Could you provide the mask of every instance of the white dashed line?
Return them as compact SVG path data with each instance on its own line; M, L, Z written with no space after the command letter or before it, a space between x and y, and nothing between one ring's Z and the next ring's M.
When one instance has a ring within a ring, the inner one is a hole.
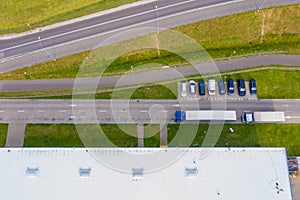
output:
M42 110L38 110L39 113L44 113L46 111Z
M105 110L99 110L100 113L105 113L107 111Z
M22 110L18 110L19 113L24 113L26 111Z
M147 110L142 110L139 112L143 113L147 113Z
M4 113L5 111L4 110L0 110L0 113Z
M57 112L61 113L65 113L67 111L65 110L60 110Z

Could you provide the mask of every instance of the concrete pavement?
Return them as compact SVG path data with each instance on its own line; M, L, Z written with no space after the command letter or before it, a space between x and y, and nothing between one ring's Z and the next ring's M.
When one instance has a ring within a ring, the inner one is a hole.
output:
M137 124L138 138L138 147L144 147L144 124Z
M9 123L7 135L5 147L23 147L25 134L26 126L26 124L24 123Z
M173 123L174 114L176 110L196 110L200 109L205 110L217 110L219 109L236 110L237 117L237 121L232 123L240 123L240 117L244 111L284 111L286 118L285 123L300 123L300 99L288 100L246 100L202 101L188 101L166 100L141 100L138 102L135 100L128 101L124 100L94 100L76 100L72 102L71 100L0 100L0 123L59 123L105 123L109 124L120 123L138 123L142 124L157 123Z

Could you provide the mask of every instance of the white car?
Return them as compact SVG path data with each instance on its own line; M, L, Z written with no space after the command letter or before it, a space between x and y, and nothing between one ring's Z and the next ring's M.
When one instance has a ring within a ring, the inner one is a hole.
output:
M187 83L185 82L181 82L181 97L186 97L187 95Z
M196 92L195 85L195 81L194 80L190 80L189 82L190 88L190 94L195 94Z
M215 94L215 88L216 88L215 84L215 80L213 79L209 79L208 82L208 92L210 96L216 95Z

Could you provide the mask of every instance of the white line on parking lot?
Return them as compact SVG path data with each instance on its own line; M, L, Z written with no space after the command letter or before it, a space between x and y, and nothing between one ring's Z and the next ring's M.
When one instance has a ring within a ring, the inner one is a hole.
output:
M4 113L5 111L4 110L0 110L0 113Z
M18 110L19 113L24 113L26 111L22 110Z

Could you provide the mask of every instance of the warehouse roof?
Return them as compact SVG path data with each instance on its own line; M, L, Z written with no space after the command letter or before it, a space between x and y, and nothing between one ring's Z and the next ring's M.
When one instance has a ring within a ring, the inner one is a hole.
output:
M251 200L255 199L292 200L291 195L285 148L279 148L168 148L164 149L154 148L127 148L123 149L111 148L94 148L90 149L80 148L1 148L0 153L0 161L1 165L0 178L1 198L6 199L58 199L62 200L101 199L111 200L128 199L132 200L139 199L199 199L214 200L218 199L227 200Z

